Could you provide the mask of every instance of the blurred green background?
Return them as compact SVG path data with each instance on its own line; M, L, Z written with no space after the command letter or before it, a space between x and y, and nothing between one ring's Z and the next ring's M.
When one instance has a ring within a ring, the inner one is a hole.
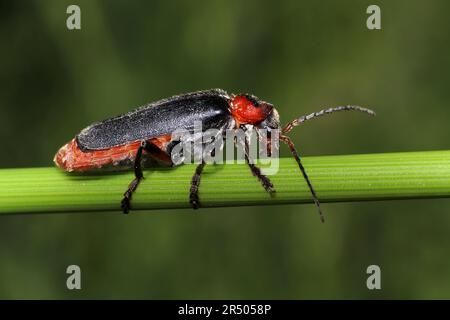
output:
M339 114L313 122L295 130L293 137L303 155L345 154L448 149L450 104L449 1L376 1L382 11L382 31L371 31L366 28L366 9L373 1L65 1L1 1L0 5L0 136L2 143L0 162L1 168L52 166L52 158L57 149L89 123L128 111L139 105L175 94L217 87L233 92L249 92L275 104L282 115L283 122L326 106L358 104L374 108L379 116L374 120L358 114ZM337 204L323 204L327 222L321 225L314 205L231 208L137 212L127 216L116 213L54 214L0 216L0 298L193 298L252 298L256 299L345 298L450 298L450 199ZM82 271L82 291L66 290L66 266L78 264ZM81 7L82 30L70 31L66 29L66 8L71 3ZM366 287L366 267L372 264L380 265L382 290L369 291Z

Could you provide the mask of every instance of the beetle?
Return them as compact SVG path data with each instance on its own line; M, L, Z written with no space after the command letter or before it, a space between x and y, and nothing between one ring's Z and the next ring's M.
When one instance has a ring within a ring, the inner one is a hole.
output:
M127 113L91 125L82 130L77 136L59 149L54 158L55 165L68 172L76 171L81 172L99 169L113 168L113 170L134 168L134 177L123 196L121 207L124 213L129 213L132 194L137 188L143 177L142 169L144 160L174 167L170 152L179 141L173 139L172 132L181 128L191 132L195 121L201 121L204 130L214 128L223 132L228 129L249 128L272 130L279 130L279 139L287 144L308 186L322 221L324 221L318 198L293 142L286 134L301 123L321 116L339 111L357 110L375 116L375 112L369 109L351 105L327 108L292 120L282 127L280 123L279 113L273 105L250 94L229 94L220 88L179 95L153 102ZM202 161L197 166L191 181L189 200L191 206L196 209L200 206L199 191L201 176L206 162ZM246 147L245 159L253 175L256 176L266 191L273 195L275 189L269 178L263 174L257 166L249 161ZM247 147L248 141L244 141Z

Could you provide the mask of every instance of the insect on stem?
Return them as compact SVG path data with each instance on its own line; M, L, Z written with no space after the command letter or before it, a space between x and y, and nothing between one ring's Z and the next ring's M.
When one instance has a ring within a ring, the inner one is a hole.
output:
M274 105L248 93L230 94L220 89L211 89L178 95L152 102L127 113L94 123L80 131L73 139L59 149L54 158L56 165L67 172L82 172L92 170L115 168L118 170L134 168L135 176L124 194L121 204L122 211L127 214L131 207L131 198L143 177L141 161L145 152L146 160L166 166L174 166L182 164L172 161L172 153L181 143L181 139L175 139L173 133L179 129L191 135L196 133L193 124L201 122L201 134L205 134L211 129L217 130L225 139L227 131L244 128L274 132L286 133L299 124L311 119L338 111L355 110L375 115L374 111L357 106L342 106L326 109L297 118L290 122L281 130L279 114ZM245 139L245 160L252 173L260 182L262 186L272 197L275 193L275 188L270 180L252 160L249 154L248 141ZM320 203L293 143L290 138L281 134L280 139L288 145L306 181L323 223L324 218L320 207ZM188 200L193 209L197 209L201 203L200 183L204 165L203 161L196 169L191 180L191 186ZM271 140L265 140L267 150L271 150Z

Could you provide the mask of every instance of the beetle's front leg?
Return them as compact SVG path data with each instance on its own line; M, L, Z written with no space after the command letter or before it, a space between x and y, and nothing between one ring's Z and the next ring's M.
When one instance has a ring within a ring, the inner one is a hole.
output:
M246 153L245 158L246 162L248 165L253 175L258 178L258 179L265 190L267 192L272 196L274 196L276 191L272 183L268 177L262 174L261 169L255 165L256 164L251 163L249 158Z
M253 175L258 178L258 179L265 190L267 192L273 197L275 195L276 191L272 183L268 177L263 174L262 173L260 168L253 163L253 159L250 158L249 143L247 136L245 136L244 139L239 139L239 143L240 143L244 151L245 161L249 167ZM245 127L241 128L242 129L247 130ZM237 142L236 139L235 142Z
M276 192L274 187L272 183L269 178L261 173L261 169L254 164L250 162L247 156L246 157L246 161L253 175L258 178L258 179L265 190L267 192L273 197L274 196Z

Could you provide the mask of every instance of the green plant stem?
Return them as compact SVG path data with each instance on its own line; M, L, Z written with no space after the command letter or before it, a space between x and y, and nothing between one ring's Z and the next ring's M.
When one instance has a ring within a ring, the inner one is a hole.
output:
M303 158L303 162L319 198L323 202L450 197L450 151L418 152L310 157ZM0 213L76 212L87 211L119 211L121 198L133 176L132 171L111 174L81 175L68 174L56 168L27 168L23 169L0 169ZM264 190L245 164L207 165L201 180L200 195L202 207L215 207L299 203L312 203L311 195L294 159L282 157L278 173L270 177L277 191L275 196L271 198ZM132 206L133 210L143 209L182 208L190 207L188 202L190 182L196 165L185 165L174 168L145 169L144 179L133 197Z

